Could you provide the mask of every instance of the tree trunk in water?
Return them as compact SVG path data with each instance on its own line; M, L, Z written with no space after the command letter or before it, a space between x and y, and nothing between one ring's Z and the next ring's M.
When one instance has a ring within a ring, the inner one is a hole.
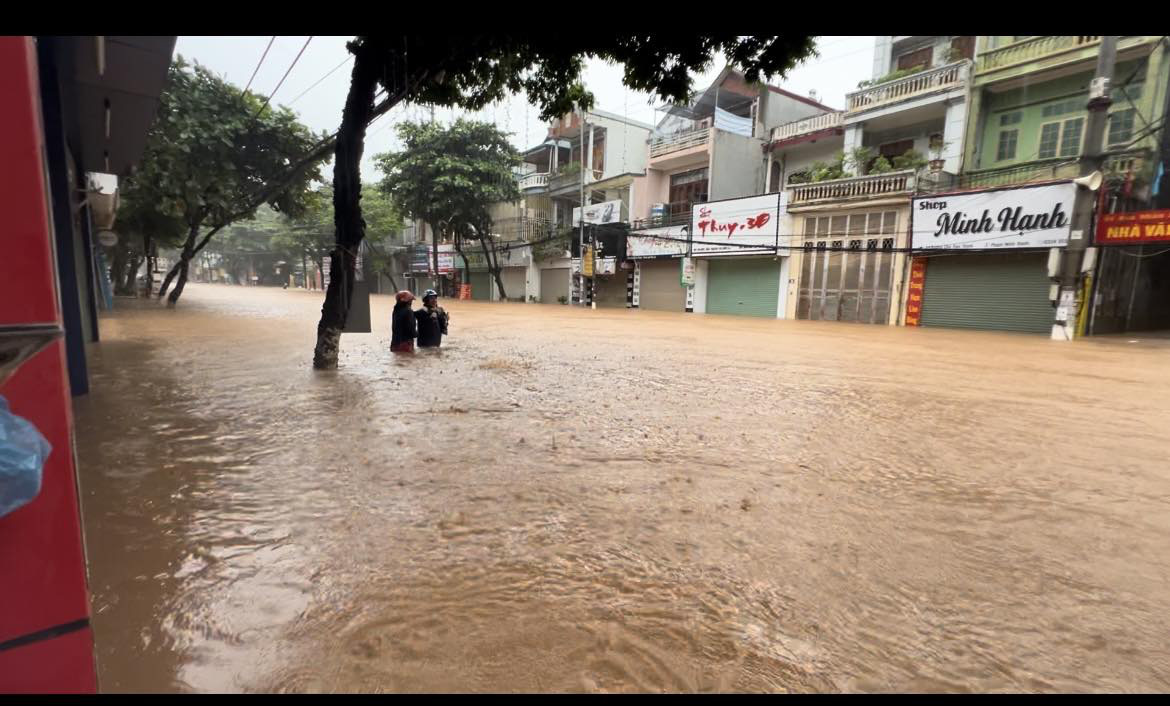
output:
M157 298L161 299L166 295L172 281L180 272L180 270L184 270L183 277L184 282L186 278L185 269L185 264L194 253L195 241L198 235L199 227L197 224L190 227L188 237L184 243L181 256L180 261L173 266L160 287ZM170 305L173 306L178 297L175 297L170 300Z
M441 284L438 260L438 249L440 237L440 228L432 225L432 258L433 276L432 280L437 286L441 288Z
M153 290L153 274L152 243L149 234L143 234L143 250L145 254L146 269L145 280L146 299L151 297Z
M469 261L463 249L462 238L458 235L456 235L454 240L455 248L462 260L464 265L464 272L466 275L468 281L463 284L470 284L470 268Z
M116 247L111 258L110 271L110 278L113 284L116 294L122 294L129 254L124 247Z
M506 298L505 291L498 265L498 259L493 260L493 257L489 254L488 237L485 235L480 238L481 245L489 270L496 282L499 294L500 300L505 302ZM490 247L493 254L495 250L494 241Z
M365 234L360 205L361 192L360 165L367 123L373 110L378 77L366 56L368 48L358 44L354 49L354 60L349 91L336 141L334 171L334 216L337 245L331 255L330 279L318 328L313 364L315 369L336 369L340 339L347 317L353 290L355 255Z

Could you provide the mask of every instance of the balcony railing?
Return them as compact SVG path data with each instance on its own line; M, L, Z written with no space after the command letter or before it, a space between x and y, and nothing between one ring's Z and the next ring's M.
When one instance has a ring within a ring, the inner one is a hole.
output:
M693 206L702 201L684 201L665 204L665 208L661 214L642 219L635 220L631 225L631 231L674 226L689 225L691 221Z
M912 193L915 187L915 172L910 170L882 174L787 186L790 194L789 207L821 201L863 199L884 196L902 195Z
M711 128L703 128L699 129L686 131L651 139L650 154L651 159L674 152L698 146L705 146L710 138Z
M965 60L925 71L900 79L890 81L847 94L847 112L854 112L866 110L879 106L903 101L920 96L943 90L960 87L967 80L969 62Z
M990 188L1023 184L1033 182L1072 179L1080 176L1080 165L1078 159L1059 158L1051 160L1035 162L1011 167L967 172L960 179L960 188L969 189ZM1106 157L1102 170L1107 177L1120 178L1131 172L1140 176L1145 170L1148 153L1144 150L1115 153Z
M784 124L773 128L771 138L773 142L784 140L825 130L843 127L844 112L832 112Z
M525 175L519 179L519 188L523 191L548 189L550 174L546 173L533 173Z
M995 70L1031 61L1070 50L1099 44L1101 36L1037 36L998 48L984 51L979 56L977 67L979 73Z
M581 174L580 170L573 170L572 172L552 174L548 182L549 190L555 192L571 186L579 186L581 182ZM585 183L588 184L600 180L603 175L603 170L599 169L587 170L585 172L586 176Z

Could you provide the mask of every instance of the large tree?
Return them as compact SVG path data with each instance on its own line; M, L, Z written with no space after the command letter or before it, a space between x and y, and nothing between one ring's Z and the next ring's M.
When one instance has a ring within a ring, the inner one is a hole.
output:
M159 208L154 200L153 185L140 178L131 178L123 183L119 190L116 230L119 234L118 240L112 248L111 276L116 294L124 295L137 295L136 277L141 265L146 264L145 293L147 297L152 296L154 263L158 251L178 248L187 234L183 221L175 215Z
M167 87L161 95L159 112L149 134L147 148L135 181L161 214L181 219L185 228L177 262L165 279L158 296L165 296L172 280L176 285L168 300L171 305L178 301L187 279L189 264L217 232L235 222L249 220L262 204L294 216L302 212L310 183L321 180L320 166L329 156L320 149L327 136L315 135L288 110L265 104L255 93L243 92L201 66L187 64L180 55L170 68Z
M397 127L403 149L377 155L374 160L384 175L380 188L406 216L425 221L431 227L433 268L438 273L438 245L441 238L453 237L466 267L467 261L462 249L464 237L479 239L502 300L506 297L497 261L494 257L494 241L488 235L491 231L490 207L493 203L518 201L521 195L512 171L520 162L520 157L506 135L492 124L460 119L449 127L434 123L404 123Z
M550 35L375 35L359 36L347 45L354 57L350 86L335 146L334 183L336 246L332 256L331 278L318 327L313 366L320 369L336 368L340 338L352 293L356 254L365 234L360 205L361 193L360 168L366 127L374 115L401 101L478 110L508 94L523 92L540 107L541 118L547 120L592 105L592 97L579 82L586 59L597 58L624 66L623 83L632 90L650 92L665 100L685 101L692 93L692 74L708 69L718 54L743 71L749 83L784 74L808 56L815 55L814 35L767 37L661 32L652 34L603 37ZM381 104L374 104L379 85L388 95Z

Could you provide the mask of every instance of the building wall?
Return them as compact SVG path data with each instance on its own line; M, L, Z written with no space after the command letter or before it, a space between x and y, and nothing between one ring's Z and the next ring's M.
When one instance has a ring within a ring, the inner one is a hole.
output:
M777 126L826 113L826 110L775 92L767 89L764 104L764 108L760 115L764 131L757 134L765 135L769 134L771 129Z
M1000 93L984 92L980 108L982 112L975 145L969 147L971 155L967 168L983 169L1014 166L1038 159L1041 126L1045 123L1086 116L1087 112L1083 105L1087 100L1089 84L1093 76L1093 70L1047 81L1040 75L1026 86ZM1018 130L1015 158L996 160L1000 131L1010 129ZM1061 104L1067 101L1078 101L1077 111L1049 117L1043 115L1044 107ZM1116 64L1114 86L1119 86L1137 67L1137 61ZM1157 93L1165 90L1154 81L1141 81L1143 101L1147 91ZM1000 125L1001 116L1017 112L1021 113L1019 122L1011 125ZM1124 99L1116 100L1110 110L1111 114L1131 107ZM1131 86L1139 82L1136 77Z
M719 130L713 130L711 146L712 156L710 174L709 201L755 195L763 192L763 183L765 156L762 150L763 140L739 136Z

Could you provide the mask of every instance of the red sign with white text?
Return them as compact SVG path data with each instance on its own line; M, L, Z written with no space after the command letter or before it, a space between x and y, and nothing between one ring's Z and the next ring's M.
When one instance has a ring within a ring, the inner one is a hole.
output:
M919 326L921 309L923 300L925 275L927 261L926 258L916 258L912 261L906 307L905 326Z
M1120 245L1170 241L1170 210L1153 210L1125 213L1101 214L1098 220L1095 238L1096 245Z

